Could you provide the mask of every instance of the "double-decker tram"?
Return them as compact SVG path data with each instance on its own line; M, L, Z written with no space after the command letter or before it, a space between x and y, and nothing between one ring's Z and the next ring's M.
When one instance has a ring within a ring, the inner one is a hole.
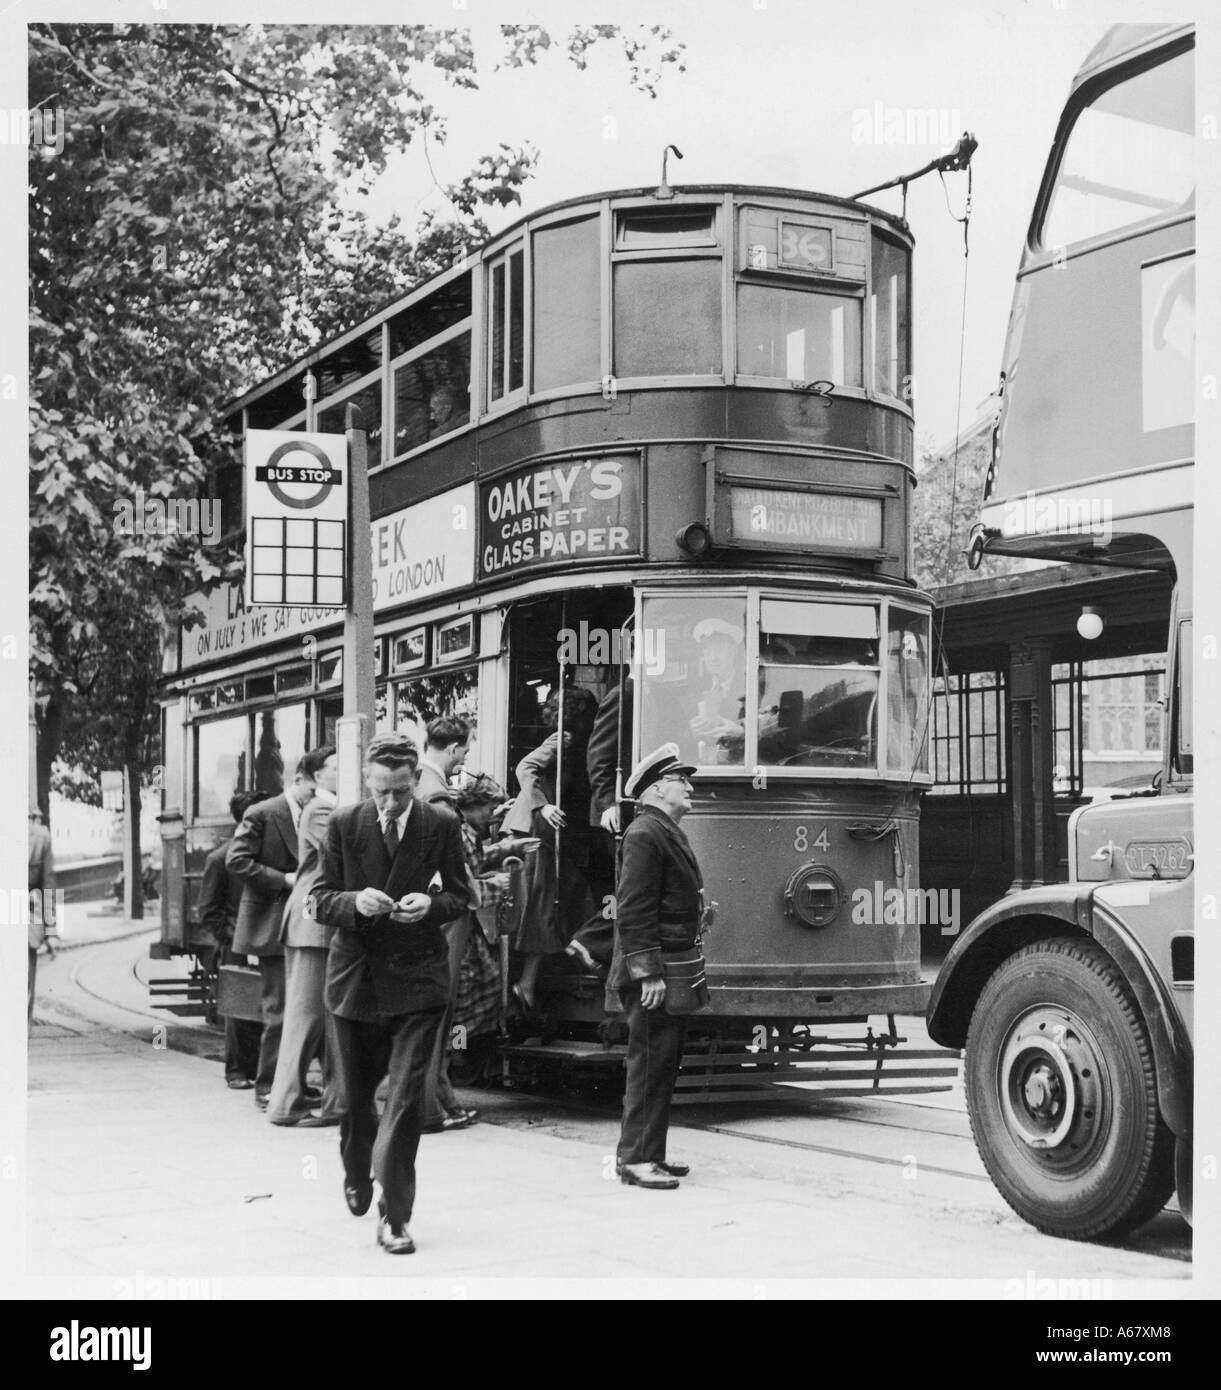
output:
M579 690L590 713L622 695L620 769L669 739L699 768L687 831L720 912L705 945L714 1013L699 1021L705 1038L781 1067L821 1039L826 1023L860 1025L837 1055L845 1092L873 1088L898 1015L922 1013L917 799L927 776L931 601L914 587L909 546L914 475L909 343L911 236L904 222L858 201L761 186L661 187L573 199L521 220L477 252L250 391L231 407L231 428L342 430L346 405L357 404L369 437L378 730L422 730L438 714L460 714L476 727L465 765L517 790L516 765L547 738L558 688ZM208 624L184 631L164 682L167 888L162 954L200 949L193 902L202 857L231 830L224 807L236 788L278 791L302 750L331 739L341 707L338 610L254 607L234 588L203 599ZM569 954L544 960L537 995L556 1045L597 1049L602 981ZM600 903L570 902L566 935ZM943 1066L903 1071L901 1080L953 1071ZM235 504L238 472L219 491Z

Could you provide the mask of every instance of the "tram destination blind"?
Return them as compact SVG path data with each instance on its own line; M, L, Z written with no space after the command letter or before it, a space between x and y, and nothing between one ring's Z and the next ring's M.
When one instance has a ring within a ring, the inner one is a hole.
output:
M480 492L480 577L487 578L557 563L605 562L641 554L641 458L637 452L587 458L566 458L517 470L483 483Z
M826 492L766 487L732 486L728 489L729 540L736 545L793 548L814 548L838 551L870 552L882 549L883 509L882 499Z

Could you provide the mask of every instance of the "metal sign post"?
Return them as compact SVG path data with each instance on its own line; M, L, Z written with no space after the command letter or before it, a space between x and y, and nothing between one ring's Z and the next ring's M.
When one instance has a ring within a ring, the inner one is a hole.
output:
M341 806L363 799L363 760L373 727L375 703L374 641L372 554L366 435L357 406L348 405L345 418L349 477L349 514L348 518L349 558L343 645L343 716L337 721L336 740L338 759L338 801Z

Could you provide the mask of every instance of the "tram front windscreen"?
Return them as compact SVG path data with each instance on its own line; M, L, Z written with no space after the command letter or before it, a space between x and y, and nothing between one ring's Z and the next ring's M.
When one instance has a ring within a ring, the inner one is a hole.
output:
M670 594L643 597L638 642L641 649L641 750L676 742L683 757L701 767L748 771L758 768L821 769L927 776L929 616L926 612L881 599L856 602L738 592L712 595Z

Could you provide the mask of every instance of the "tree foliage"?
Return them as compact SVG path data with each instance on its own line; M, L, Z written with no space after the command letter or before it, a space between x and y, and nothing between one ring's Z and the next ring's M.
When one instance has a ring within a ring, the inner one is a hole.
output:
M31 422L30 521L31 662L39 713L40 800L45 804L52 762L58 756L92 770L138 758L147 771L155 732L158 649L181 618L188 593L237 574L237 557L170 530L125 533L116 523L117 509L140 489L149 497L193 497L235 447L218 427L217 409L252 381L362 318L371 308L447 265L487 235L482 212L518 200L539 156L533 147L498 146L447 191L453 216L426 216L417 228L372 223L359 199L385 171L388 156L420 140L444 143L448 117L426 93L438 84L455 91L478 86L480 67L466 31L422 26L293 26L89 25L37 23L29 28L30 104L64 111L64 149L33 147L29 169ZM664 68L681 65L681 48L660 25L628 35L615 26L576 27L560 39L535 26L503 26L496 66L534 65L554 46L580 67L598 43L623 50L629 83L651 96Z

